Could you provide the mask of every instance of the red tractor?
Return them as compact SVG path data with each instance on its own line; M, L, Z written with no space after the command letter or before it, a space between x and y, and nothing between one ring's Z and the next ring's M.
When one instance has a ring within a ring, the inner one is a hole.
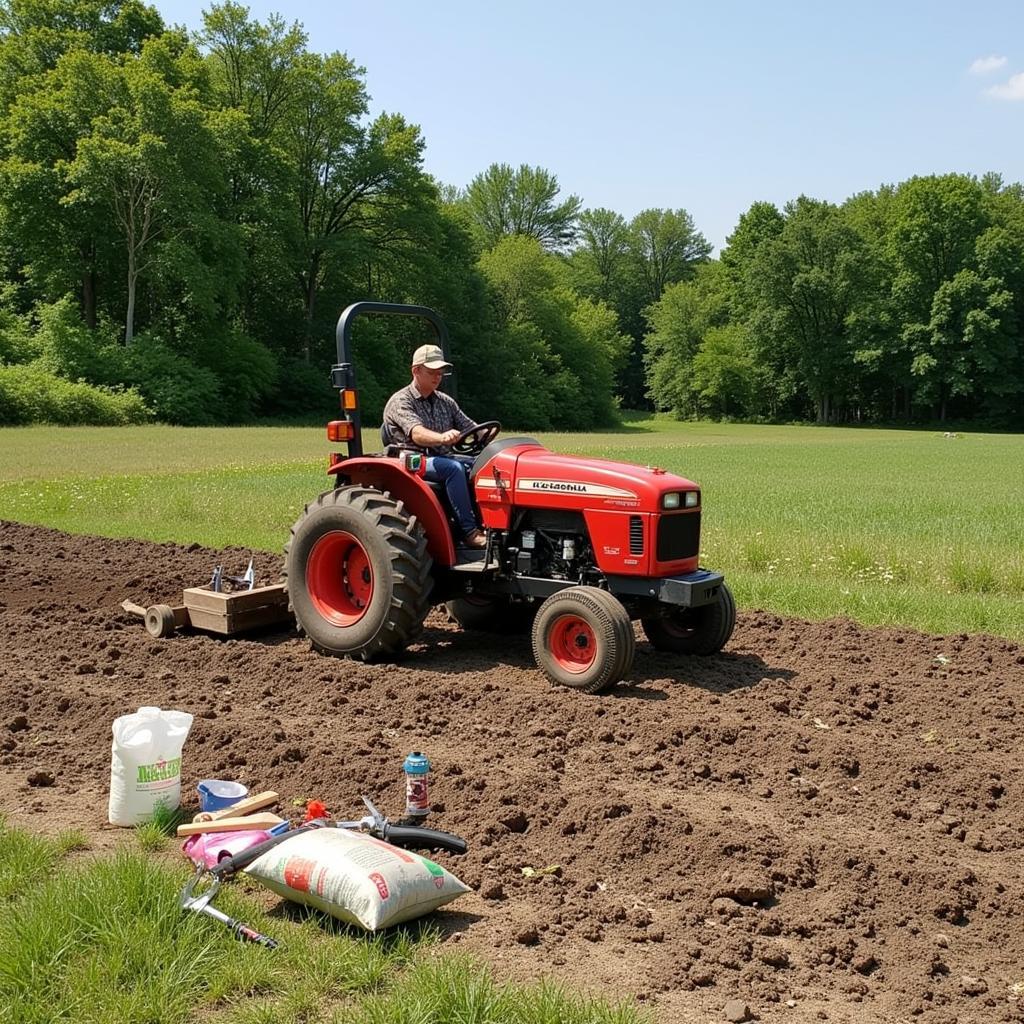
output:
M500 424L491 420L465 432L452 447L457 453L475 456L468 482L488 542L482 551L457 548L442 486L425 480L425 455L390 445L383 429L383 451L364 455L354 366L350 357L353 320L366 313L424 317L448 358L447 328L436 313L425 307L359 302L344 310L337 327L338 362L331 372L345 418L328 424L329 440L347 443L348 453L332 452L329 471L336 483L308 505L293 527L285 553L287 596L299 626L320 652L366 659L396 657L419 634L431 606L445 602L450 615L465 629L531 633L535 661L553 682L591 693L610 687L630 672L635 652L634 618L657 650L710 656L721 649L733 633L736 607L722 575L698 567L701 507L699 486L662 469L556 454L531 437L499 437Z

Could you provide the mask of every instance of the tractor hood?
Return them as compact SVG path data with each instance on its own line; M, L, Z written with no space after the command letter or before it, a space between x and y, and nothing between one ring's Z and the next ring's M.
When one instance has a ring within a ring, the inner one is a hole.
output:
M497 442L502 447L483 453L483 464L474 477L475 492L485 527L509 531L524 513L530 523L577 523L581 515L597 566L605 574L651 577L666 577L697 570L701 513L699 488L694 482L659 468L553 453L527 437Z
M667 492L699 489L692 481L655 467L642 467L627 463L557 454L544 449L531 449L522 453L517 461L515 487L518 496L527 493L578 495L582 497L616 499L622 502L638 501L642 508L652 503L656 509L661 495Z
M699 490L694 482L656 467L644 467L622 462L558 454L536 445L524 446L504 450L481 471L476 486L486 486L491 483L495 466L513 488L515 504L542 504L552 507L608 507L633 508L644 511L659 511L663 494Z

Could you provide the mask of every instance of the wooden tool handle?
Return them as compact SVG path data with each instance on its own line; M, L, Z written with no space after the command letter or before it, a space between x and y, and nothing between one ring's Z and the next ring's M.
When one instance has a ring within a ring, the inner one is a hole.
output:
M177 836L187 836L211 832L224 832L267 829L281 823L284 819L275 814L267 812L240 817L232 817L209 822L195 822L177 826Z
M212 812L201 812L193 818L194 822L218 821L227 818L240 817L273 805L277 803L279 798L277 793L273 791L265 791L241 800L223 809Z

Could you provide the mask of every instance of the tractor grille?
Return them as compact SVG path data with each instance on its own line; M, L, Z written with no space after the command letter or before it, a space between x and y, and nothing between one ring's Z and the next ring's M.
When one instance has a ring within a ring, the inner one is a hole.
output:
M644 551L644 542L643 521L641 516L631 514L629 526L629 549L631 554L636 555L641 555Z
M696 511L669 515L661 515L658 524L656 557L658 562L667 562L694 557L699 553L700 531L700 511Z

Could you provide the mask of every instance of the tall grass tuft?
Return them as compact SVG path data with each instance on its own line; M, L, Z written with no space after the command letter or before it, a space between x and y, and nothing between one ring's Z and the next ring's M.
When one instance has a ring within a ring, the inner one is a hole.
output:
M40 836L31 835L23 831L10 829L4 819L0 818L0 903L4 903L28 889L37 879L45 876L67 848L64 842Z
M186 815L180 808L172 809L162 803L157 805L149 819L136 826L135 833L137 841L143 850L149 852L156 852L165 848L168 844L168 839L175 836L178 825L185 821Z
M634 1006L625 1003L611 1004L601 1000L569 993L561 986L548 982L532 985L497 985L487 967L467 957L450 957L425 961L408 970L388 993L366 1001L358 1011L334 1015L333 1024L422 1024L609 1024L640 1024L651 1019Z

